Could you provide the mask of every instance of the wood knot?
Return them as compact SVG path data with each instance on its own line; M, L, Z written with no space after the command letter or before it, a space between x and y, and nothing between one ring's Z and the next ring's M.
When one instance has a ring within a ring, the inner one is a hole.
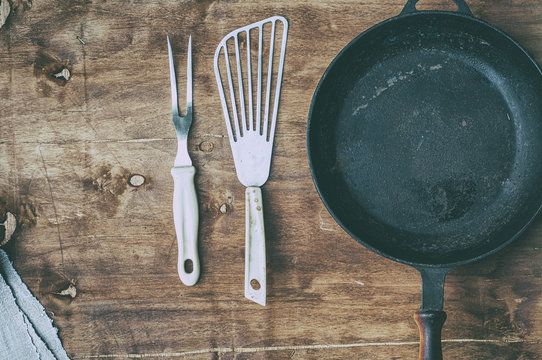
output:
M132 175L131 175L128 181L128 184L133 187L139 187L146 183L146 178L142 175L138 174L134 174Z
M229 206L225 203L220 206L219 210L222 214L226 214L229 210Z
M213 151L214 147L214 143L213 143L209 141L204 141L199 144L199 149L204 152L207 153L209 153Z
M57 56L45 50L38 51L38 53L34 63L34 74L36 77L43 76L59 85L65 85L72 76L72 68L68 59L63 60Z
M63 67L59 72L55 73L52 74L52 76L58 79L60 79L69 80L71 76L71 72L65 67Z
M71 297L69 298L73 299L75 298L77 294L77 290L73 282L73 281L69 283L68 287L58 292L52 293L59 296L67 297Z
M6 220L2 223L0 223L4 228L4 235L2 239L0 239L0 246L3 246L8 243L16 229L17 223L17 221L15 217L12 213L8 212L6 214Z
M3 192L0 192L0 247L15 239L18 233L23 229L35 225L37 220L37 212L33 205L26 196L18 197L14 197Z

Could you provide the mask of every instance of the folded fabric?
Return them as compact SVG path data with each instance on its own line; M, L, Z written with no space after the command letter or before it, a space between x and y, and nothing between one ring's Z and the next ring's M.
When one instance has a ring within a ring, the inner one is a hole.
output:
M6 253L0 249L0 307L1 311L0 322L0 360L60 360L69 359L59 339L57 329L53 326L52 321L47 315L44 308L32 294L14 269Z

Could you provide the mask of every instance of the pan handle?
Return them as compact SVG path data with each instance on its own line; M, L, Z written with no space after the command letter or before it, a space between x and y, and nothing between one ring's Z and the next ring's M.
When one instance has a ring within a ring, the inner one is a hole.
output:
M442 311L444 299L444 283L446 275L449 270L448 268L419 267L418 269L422 278L422 305L420 310L414 316L420 332L420 347L419 360L442 360L441 331L446 318L446 313Z
M443 311L420 311L415 314L414 317L419 328L420 334L420 339L419 360L442 360L441 331L446 318L446 313Z
M454 1L458 7L458 8L457 12L465 15L472 16L474 16L473 15L469 7L465 1L466 0L454 0ZM401 15L418 12L417 8L416 10L416 5L419 0L408 0L406 4L400 14Z

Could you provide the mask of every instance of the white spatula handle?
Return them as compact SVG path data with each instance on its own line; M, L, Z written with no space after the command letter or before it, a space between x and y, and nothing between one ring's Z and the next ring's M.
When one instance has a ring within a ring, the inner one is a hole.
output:
M196 284L199 278L200 272L200 264L198 254L198 225L199 219L197 198L194 183L195 167L191 166L173 167L171 171L174 182L173 207L174 222L176 231L178 246L178 273L181 280L186 286L192 286ZM187 273L186 268L189 264L190 260L192 263L192 271Z
M265 237L262 196L260 187L247 187L246 192L246 230L245 265L245 297L261 305L265 306L266 302L266 260Z

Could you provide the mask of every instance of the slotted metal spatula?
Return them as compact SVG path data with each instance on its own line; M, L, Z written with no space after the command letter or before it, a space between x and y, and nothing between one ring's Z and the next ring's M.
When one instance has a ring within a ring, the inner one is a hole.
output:
M284 64L288 27L288 22L284 17L275 16L238 29L225 36L219 44L215 53L214 64L218 87L238 179L246 187L245 297L262 305L266 304L266 271L265 238L262 198L260 187L267 181L269 175L274 136L277 117Z

